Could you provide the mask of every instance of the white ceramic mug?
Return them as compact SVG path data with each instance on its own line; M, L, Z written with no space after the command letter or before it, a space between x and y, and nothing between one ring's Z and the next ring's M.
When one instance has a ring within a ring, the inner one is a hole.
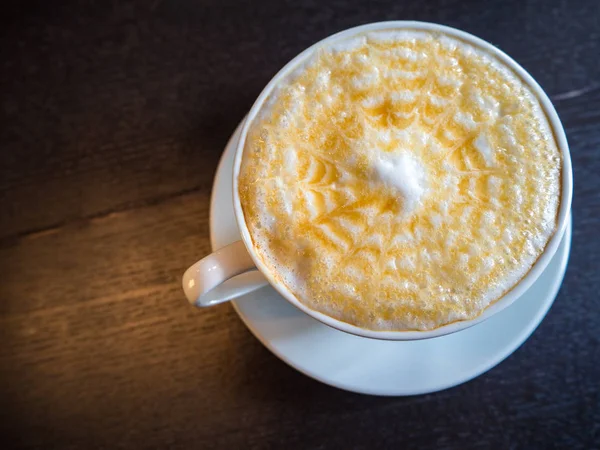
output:
M334 328L357 335L372 338L395 340L413 340L440 336L461 330L481 322L507 307L523 294L543 272L558 248L567 224L571 206L573 180L569 150L564 130L556 112L548 97L534 79L512 59L494 46L465 32L448 27L430 23L406 21L392 21L359 26L333 35L313 45L291 61L269 82L252 107L243 126L236 150L233 168L233 201L236 219L242 239L223 248L197 262L186 271L183 277L183 289L189 301L196 306L209 306L237 298L262 286L268 282L289 302L305 313ZM366 32L387 29L414 29L439 32L456 37L485 50L514 70L538 97L549 120L562 155L562 185L557 230L532 268L513 288L474 319L456 322L428 331L378 331L365 329L343 322L311 309L302 303L281 283L277 281L255 252L242 210L238 189L238 179L244 146L249 128L266 100L278 83L322 46ZM235 277L257 268L265 277ZM237 282L224 288L223 282L234 277Z

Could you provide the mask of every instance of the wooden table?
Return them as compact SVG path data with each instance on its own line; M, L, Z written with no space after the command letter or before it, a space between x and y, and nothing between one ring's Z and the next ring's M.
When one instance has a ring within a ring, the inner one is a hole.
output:
M0 212L0 363L3 441L11 447L48 448L524 448L600 448L600 3L596 1L358 1L256 2L161 0L152 2L41 2L4 8L1 31ZM188 306L179 287L183 269L209 250L208 206L213 174L227 138L273 74L304 47L330 34L354 25L388 19L415 19L442 23L464 29L498 45L532 73L552 99L564 123L571 147L575 179L573 248L565 282L547 318L524 346L500 365L468 384L435 394L408 398L374 398L340 391L307 378L282 363L253 338L227 304L200 312Z

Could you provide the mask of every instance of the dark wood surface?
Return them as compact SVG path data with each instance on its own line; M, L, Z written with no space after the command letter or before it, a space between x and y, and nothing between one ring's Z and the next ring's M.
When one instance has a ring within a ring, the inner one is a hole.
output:
M600 448L600 1L449 0L431 1L229 1L160 0L152 2L35 2L4 6L0 21L0 332L1 430L8 447L61 448ZM182 271L209 249L208 207L212 179L225 142L264 85L279 68L309 44L349 26L388 19L415 19L442 23L469 31L499 46L529 70L552 99L564 123L571 148L575 176L573 247L565 282L547 318L522 348L494 369L467 384L435 394L408 398L378 398L352 394L328 387L299 374L274 357L249 334L228 304L199 312L186 304L179 286Z

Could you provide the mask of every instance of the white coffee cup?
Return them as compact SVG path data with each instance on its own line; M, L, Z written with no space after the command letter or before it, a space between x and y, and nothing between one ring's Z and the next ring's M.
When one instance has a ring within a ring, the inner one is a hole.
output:
M542 273L557 250L565 230L570 212L573 184L570 154L564 130L556 112L548 97L535 80L519 65L496 47L468 33L449 27L430 23L407 21L391 21L370 24L348 29L322 40L301 53L291 61L269 82L252 107L243 125L234 160L233 171L233 203L237 223L242 239L227 246L205 257L190 267L183 276L183 288L187 298L192 304L202 307L209 306L240 297L268 283L272 286L289 302L305 313L329 326L346 332L365 337L392 340L412 340L436 337L459 331L481 322L509 306L525 292ZM280 81L306 60L317 50L325 45L366 32L387 29L415 29L443 33L457 38L487 51L515 71L537 96L551 124L562 158L561 195L557 230L532 268L513 288L474 319L456 322L428 331L380 331L364 329L335 319L320 312L311 309L302 303L281 283L272 274L255 252L242 210L238 188L238 177L248 130L268 97ZM256 269L265 277L247 277L240 279L237 275ZM223 289L223 283L234 277L238 282Z

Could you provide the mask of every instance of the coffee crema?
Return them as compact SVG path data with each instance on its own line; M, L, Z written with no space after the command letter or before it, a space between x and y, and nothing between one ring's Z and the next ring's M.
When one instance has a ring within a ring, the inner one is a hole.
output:
M257 254L272 275L306 306L349 324L372 330L430 330L455 321L475 318L527 274L556 230L561 178L561 156L548 121L535 94L510 68L486 51L448 35L414 30L371 32L318 49L298 68L278 84L249 128L238 183L242 210Z

